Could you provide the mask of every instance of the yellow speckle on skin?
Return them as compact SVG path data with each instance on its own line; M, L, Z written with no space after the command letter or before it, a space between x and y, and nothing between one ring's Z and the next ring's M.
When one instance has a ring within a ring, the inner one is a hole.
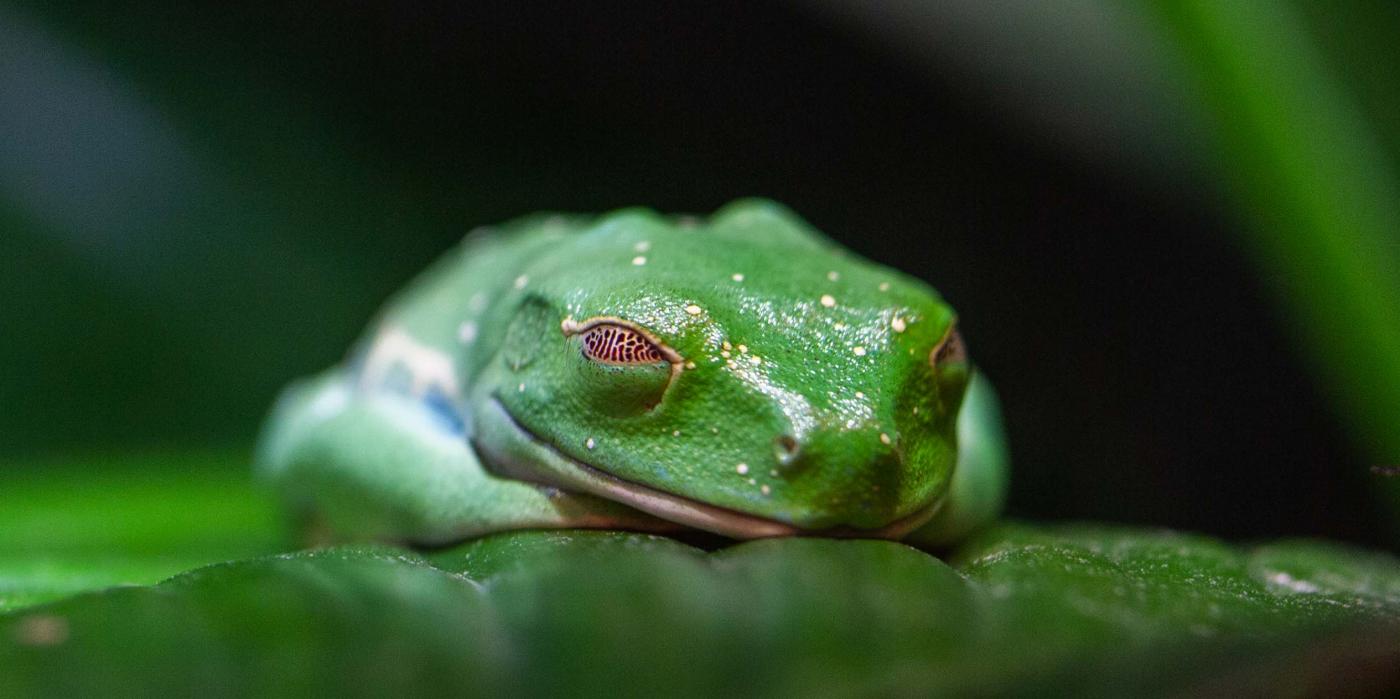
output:
M772 469L771 471L770 469L770 476L773 477L778 477L779 473L776 469Z
M857 399L862 400L865 398L865 394L861 391L856 391L854 395Z
M731 357L731 355L730 351L726 350L722 350L720 354L722 358L726 358L726 359Z
M906 322L901 316L894 316L891 321L891 327L895 333L901 333L905 331L906 327Z
M741 475L745 475L749 472L749 468L748 464L744 463L740 463L736 465L736 472Z
M585 447L590 450L595 449L596 443L594 439L590 437L586 439L585 443Z
M694 361L686 361L684 367L689 370L697 368Z
M834 282L839 280L840 276L837 271L829 271L827 274L827 280Z
M685 311L692 316L696 316L700 315L704 311L697 305L692 304L685 307Z
M881 442L886 445L891 445L892 441L890 437L887 433L880 433L879 437Z
M729 350L733 349L732 344L728 341L723 341L721 346L723 350Z
M650 248L652 244L648 241L645 240L637 242L634 246L634 250L639 253L646 253Z
M748 352L748 348L747 346L743 344L739 344L737 347L740 353L746 353Z
M890 288L890 282L881 282L878 287L879 291L883 292L887 292Z
M867 352L866 348L862 346L856 346L852 348L852 352L857 356L865 356Z
M832 325L833 330L840 331L845 330L847 326L845 323L838 322Z
M672 435L674 437L679 437L681 433L680 434L680 430L673 430Z
M758 366L761 362L761 358L756 355L751 355L749 358L750 363Z
M831 294L825 294L820 297L820 302L822 306L829 308L836 306L836 300Z
M642 266L646 264L648 258L639 255L632 259L632 265L637 266Z
M736 273L731 276L731 279L735 282L743 282L746 276L741 273Z
M516 278L513 283L515 290L523 289L527 285L529 280L527 275L522 274Z
M771 493L771 489L769 485L765 484L760 487L760 492L764 495L768 495Z
M912 411L913 414L917 415L919 412L919 406L915 405L917 406L913 406Z

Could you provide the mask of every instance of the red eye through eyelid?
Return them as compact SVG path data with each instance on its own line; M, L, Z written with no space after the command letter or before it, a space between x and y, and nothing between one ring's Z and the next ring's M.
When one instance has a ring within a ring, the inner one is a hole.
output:
M659 363L667 359L658 348L638 332L618 325L599 324L581 333L582 351L586 357L604 363L624 365Z

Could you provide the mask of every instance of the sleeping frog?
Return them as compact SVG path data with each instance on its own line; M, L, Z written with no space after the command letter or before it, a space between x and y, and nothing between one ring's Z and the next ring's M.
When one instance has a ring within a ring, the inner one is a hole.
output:
M902 539L928 547L944 546L997 515L1004 497L1007 461L997 404L990 384L971 368L953 311L927 284L842 249L779 204L745 199L726 206L705 220L631 208L596 217L541 215L474 232L389 302L342 365L288 387L274 408L259 446L259 467L319 529L338 539L377 539L436 546L500 531L533 528L603 528L662 533L697 529L736 539L800 535Z

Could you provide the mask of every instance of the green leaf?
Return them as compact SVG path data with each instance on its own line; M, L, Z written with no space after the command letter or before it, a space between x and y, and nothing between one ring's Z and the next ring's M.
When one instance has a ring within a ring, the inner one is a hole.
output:
M0 606L0 696L115 694L229 695L462 693L469 694L799 694L1132 693L1151 691L1276 692L1326 688L1330 678L1362 669L1393 667L1400 659L1400 565L1393 556L1317 541L1285 541L1243 549L1198 535L1097 525L1002 524L942 559L894 542L815 539L762 540L708 550L663 537L611 532L516 532L427 553L386 546L359 546L291 553L282 515L268 496L253 486L242 454L105 459L102 464L11 464L0 472Z
M271 495L254 488L246 453L129 456L32 463L9 462L0 467L0 611L118 584L149 584L200 565L291 549L287 529Z
M1400 658L1400 563L1391 557L1318 542L1283 542L1241 552L1206 537L1106 527L1040 527L1012 524L986 534L956 554L953 564L894 542L807 539L760 540L709 552L661 537L607 532L524 532L496 536L426 556L388 547L347 547L208 566L152 587L126 586L0 616L0 695L108 693L127 689L166 694L398 694L414 692L724 694L1057 692L1188 691L1216 686L1281 689L1277 682L1318 682L1348 655L1309 660L1305 648L1317 642Z

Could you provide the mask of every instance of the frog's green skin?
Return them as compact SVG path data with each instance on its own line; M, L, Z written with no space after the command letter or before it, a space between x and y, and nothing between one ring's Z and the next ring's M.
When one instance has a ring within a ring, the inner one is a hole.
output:
M929 545L945 544L997 514L1004 493L1006 460L994 394L957 351L953 311L925 283L847 253L776 203L749 199L731 204L704 221L631 208L599 217L538 216L474 233L389 303L344 365L290 387L273 412L260 449L261 469L337 538L382 538L436 545L503 529L576 527L666 531L688 526L740 539L805 533L903 538ZM655 343L660 361L632 365L602 364L581 351L583 332L600 321L632 328Z

